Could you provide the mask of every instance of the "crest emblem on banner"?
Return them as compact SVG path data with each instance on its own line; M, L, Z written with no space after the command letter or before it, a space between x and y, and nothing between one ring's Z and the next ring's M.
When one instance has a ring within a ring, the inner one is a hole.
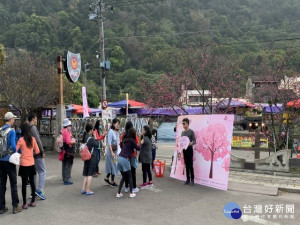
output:
M67 74L66 72L68 79L72 82L77 82L78 79L80 75L81 69L81 58L80 53L76 54L69 51L67 53L67 60L66 64L67 68Z

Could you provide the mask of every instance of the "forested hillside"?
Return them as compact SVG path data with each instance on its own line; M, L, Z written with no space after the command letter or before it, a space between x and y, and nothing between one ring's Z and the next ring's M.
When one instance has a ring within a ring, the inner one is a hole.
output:
M113 12L107 11L105 25L105 40L106 56L112 63L112 70L107 73L108 101L114 101L124 97L124 93L129 92L132 98L137 98L138 82L141 78L153 79L170 72L179 74L183 66L177 61L177 57L187 47L201 48L205 46L218 47L214 54L226 54L241 62L242 68L243 82L251 73L248 64L265 59L272 61L275 57L282 57L287 54L289 55L289 63L297 73L300 69L300 0L294 0L153 0L107 0L106 2L114 7ZM99 63L96 57L96 51L99 51L99 33L98 24L88 20L89 7L92 0L0 0L0 41L8 52L12 49L25 49L34 52L54 62L57 55L67 50L81 53L83 62L90 62L91 70L88 75L89 102L91 106L95 106L99 103L101 94L100 86ZM79 102L80 97L73 100ZM242 87L246 84L241 82ZM81 84L77 84L78 89Z

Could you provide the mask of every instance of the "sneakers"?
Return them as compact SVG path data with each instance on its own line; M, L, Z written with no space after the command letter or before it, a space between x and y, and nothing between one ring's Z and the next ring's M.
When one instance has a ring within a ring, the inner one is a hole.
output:
M16 213L22 212L22 207L18 206L14 207L13 208L13 214L18 214Z
M36 207L36 203L34 202L30 202L32 203L28 204L29 207Z
M0 214L3 214L7 212L8 210L8 208L6 206L4 209L0 210Z
M90 191L92 192L86 192L86 194L87 196L92 195L94 195L94 192Z
M28 209L28 204L23 204L22 207L24 209Z
M81 190L81 194L86 194L86 191L85 190Z
M63 185L73 185L73 182L69 181L67 181L63 183L65 184Z
M128 193L129 192L129 188L125 188L125 193Z
M147 183L148 188L149 187L153 187L153 182L151 181Z
M37 197L38 196L41 200L46 200L46 197L45 197L43 192L39 190L38 189L35 193Z
M111 186L111 184L109 180L108 179L104 179L104 180L107 184Z
M122 193L118 194L120 193L117 193L116 198L120 198L124 196L123 195Z
M186 185L190 184L190 180L185 180L187 181L183 184Z
M141 188L149 186L148 185L148 183L144 183L138 186L142 187Z
M135 193L139 192L139 189L138 188L134 188L133 191L133 193Z
M109 184L113 187L118 187L118 184L114 182L114 183Z
M137 194L133 193L128 196L131 198L133 198L137 196L135 195Z

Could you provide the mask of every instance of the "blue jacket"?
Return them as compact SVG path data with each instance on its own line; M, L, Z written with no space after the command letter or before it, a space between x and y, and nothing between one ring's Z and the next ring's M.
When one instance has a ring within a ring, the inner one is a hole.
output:
M16 133L14 129L13 129L8 133L7 138L7 146L8 150L10 148L15 154L16 150ZM2 158L0 158L0 161L9 161L10 155L8 155ZM1 128L5 130L6 129L11 127L10 125L6 124Z

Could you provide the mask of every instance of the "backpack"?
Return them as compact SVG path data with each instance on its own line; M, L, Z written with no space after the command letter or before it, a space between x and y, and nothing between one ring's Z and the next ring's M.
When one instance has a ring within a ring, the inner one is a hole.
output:
M12 129L13 128L8 128L4 130L5 129L0 128L0 158L2 158L10 154L10 149L7 148L7 138L8 134Z
M60 132L56 139L55 144L55 149L58 153L62 152L63 148L63 136L62 132Z
M87 142L83 144L81 144L80 149L80 154L82 161L87 161L91 159L93 153L94 147L91 152L89 150L87 144L91 137L90 136L87 140Z

